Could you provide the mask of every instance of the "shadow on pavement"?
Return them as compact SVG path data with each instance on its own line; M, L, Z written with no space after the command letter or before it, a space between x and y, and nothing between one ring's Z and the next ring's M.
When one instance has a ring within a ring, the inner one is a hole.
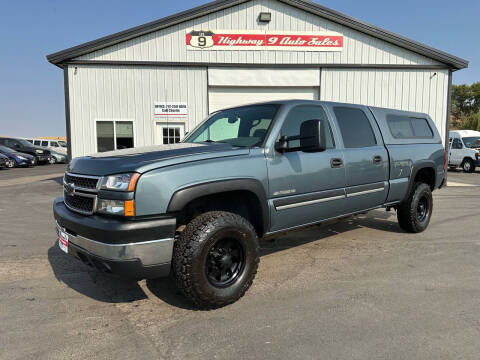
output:
M63 253L56 243L48 251L48 258L57 280L61 281L74 290L95 300L111 303L119 303L130 302L148 298L136 280L124 279L111 274L106 274L89 267L78 260ZM388 232L403 233L396 221L392 221L391 213L376 211L366 215L361 215L327 224L314 226L278 237L273 240L265 240L261 242L260 256L264 256L316 241L323 241L330 237L361 228L368 228ZM166 303L179 308L190 310L197 310L189 301L184 298L176 287L173 276L166 278L146 280L146 286L154 295Z
M62 252L59 248L56 242L48 251L48 259L57 280L62 282L74 290L93 299L104 302L111 303L119 303L130 302L147 298L147 296L135 280L123 279L113 275L101 273L95 269L89 267L78 260Z

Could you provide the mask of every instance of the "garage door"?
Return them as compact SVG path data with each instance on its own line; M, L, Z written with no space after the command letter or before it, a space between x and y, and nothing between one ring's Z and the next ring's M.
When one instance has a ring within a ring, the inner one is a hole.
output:
M318 87L270 87L266 88L258 87L209 87L209 112L211 113L224 108L258 102L275 100L298 99L318 100Z

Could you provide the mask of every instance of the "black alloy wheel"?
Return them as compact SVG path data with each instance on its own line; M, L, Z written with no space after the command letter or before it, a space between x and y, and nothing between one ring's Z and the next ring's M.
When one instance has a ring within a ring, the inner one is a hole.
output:
M429 211L429 204L427 198L424 196L423 196L419 199L417 207L417 218L419 222L421 222L425 221Z
M226 238L218 241L209 249L206 261L206 272L209 282L213 285L219 287L226 287L237 279L244 269L245 259L244 251L242 245L235 239Z

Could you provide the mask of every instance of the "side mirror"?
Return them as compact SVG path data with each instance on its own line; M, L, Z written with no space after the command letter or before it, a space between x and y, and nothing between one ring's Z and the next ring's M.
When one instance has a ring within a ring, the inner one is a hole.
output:
M302 151L307 152L320 152L326 150L326 143L325 134L322 127L322 121L317 119L312 119L302 123L300 129L300 147Z
M311 152L320 152L326 150L326 141L322 126L322 120L312 119L313 120L304 121L300 127L300 135L288 137L286 136L281 136L275 144L275 150L281 153L298 151ZM297 147L290 147L289 141L299 140L301 146Z

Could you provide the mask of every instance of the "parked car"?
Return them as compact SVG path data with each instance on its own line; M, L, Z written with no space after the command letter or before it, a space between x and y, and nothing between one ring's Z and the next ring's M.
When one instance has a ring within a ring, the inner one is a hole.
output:
M51 154L50 161L49 159L50 164L61 163L67 163L68 161L67 155L62 153L60 153L55 150L50 150Z
M73 159L64 177L64 195L55 200L53 206L60 248L84 262L107 272L113 272L136 278L164 277L172 270L179 289L200 308L217 308L240 299L252 283L259 263L259 238L272 238L291 230L361 213L378 208L395 209L400 227L410 233L424 232L430 222L433 206L432 191L443 186L445 181L446 154L439 133L430 117L424 114L347 104L297 100L263 103L217 111L192 131L182 143L112 151Z
M480 132L471 130L457 130L453 131L450 131L449 148L449 155L448 164L449 168L454 169L458 167L462 168L464 172L470 173L475 172L476 167L480 165Z
M37 163L41 163L45 164L49 162L50 156L50 151L37 146L32 145L31 143L24 139L13 138L9 138L3 137L5 138L0 138L0 144L7 147L19 152L31 155L35 157Z
M32 139L28 138L30 139L25 139L29 142L36 146L39 146L44 147L62 154L67 155L67 144L65 141L61 140L39 139L36 138Z
M10 159L6 156L2 154L0 154L0 167L1 169L10 167L7 165L10 163Z
M7 165L9 168L18 167L29 166L33 166L36 164L36 160L34 156L28 154L17 152L5 146L0 145L0 153L7 157L9 161Z

